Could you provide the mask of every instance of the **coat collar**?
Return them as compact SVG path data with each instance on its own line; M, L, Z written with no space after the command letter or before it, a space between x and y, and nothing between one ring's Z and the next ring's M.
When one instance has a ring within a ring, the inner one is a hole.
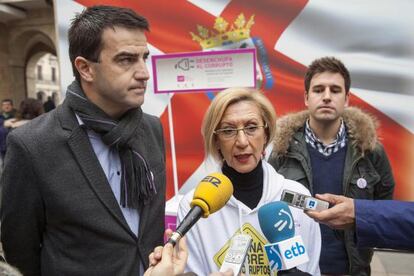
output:
M361 109L354 107L349 107L344 110L343 119L347 128L347 132L349 140L353 146L363 153L367 151L373 151L378 141L376 130L378 126L377 120L371 115L362 111ZM307 110L296 113L288 114L277 120L276 127L276 133L274 141L273 153L277 155L285 155L288 151L292 139L296 133L304 127L305 122L309 117L309 113Z

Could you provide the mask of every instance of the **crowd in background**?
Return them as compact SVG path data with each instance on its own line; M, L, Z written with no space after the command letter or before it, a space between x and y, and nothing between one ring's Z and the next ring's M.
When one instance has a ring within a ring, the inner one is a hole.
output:
M9 99L3 99L1 103L0 124L0 167L0 175L3 166L3 162L6 151L6 142L8 133L14 129L21 126L45 112L51 111L56 107L51 97L48 97L48 100L44 103L40 100L32 98L27 98L21 101L18 110L14 106L13 100Z

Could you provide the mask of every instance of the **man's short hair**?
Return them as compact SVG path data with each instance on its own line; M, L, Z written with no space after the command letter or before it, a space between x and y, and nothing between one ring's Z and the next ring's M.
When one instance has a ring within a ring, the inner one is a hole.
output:
M309 66L305 76L305 90L307 94L310 88L310 84L312 79L314 75L326 72L338 73L344 78L345 86L345 90L347 94L350 89L351 82L350 75L348 70L342 62L338 59L334 57L323 57L313 61Z
M72 20L68 33L69 47L69 54L74 75L77 81L80 82L80 75L75 66L74 62L77 56L81 56L93 62L98 62L103 45L102 44L102 37L103 31L107 28L113 28L117 26L133 29L149 30L149 24L147 20L130 9L111 6L93 6L85 9Z
M2 103L4 103L8 102L9 103L13 106L13 100L11 99L4 99L3 98Z

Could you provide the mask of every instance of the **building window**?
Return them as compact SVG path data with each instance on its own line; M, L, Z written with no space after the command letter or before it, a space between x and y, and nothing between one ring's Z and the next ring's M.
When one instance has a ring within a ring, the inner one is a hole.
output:
M51 67L51 74L52 82L56 82L56 68L55 67Z
M39 65L37 67L37 79L39 80L43 80L42 71L42 67L43 66Z

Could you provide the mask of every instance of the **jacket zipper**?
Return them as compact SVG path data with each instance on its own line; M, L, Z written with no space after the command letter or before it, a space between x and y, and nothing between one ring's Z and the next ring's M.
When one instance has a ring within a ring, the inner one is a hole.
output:
M350 186L349 184L351 176L352 178L353 172L354 170L356 165L362 158L360 155L352 164L351 168L350 173L347 178L345 184L345 189L344 196L347 196L349 191Z

